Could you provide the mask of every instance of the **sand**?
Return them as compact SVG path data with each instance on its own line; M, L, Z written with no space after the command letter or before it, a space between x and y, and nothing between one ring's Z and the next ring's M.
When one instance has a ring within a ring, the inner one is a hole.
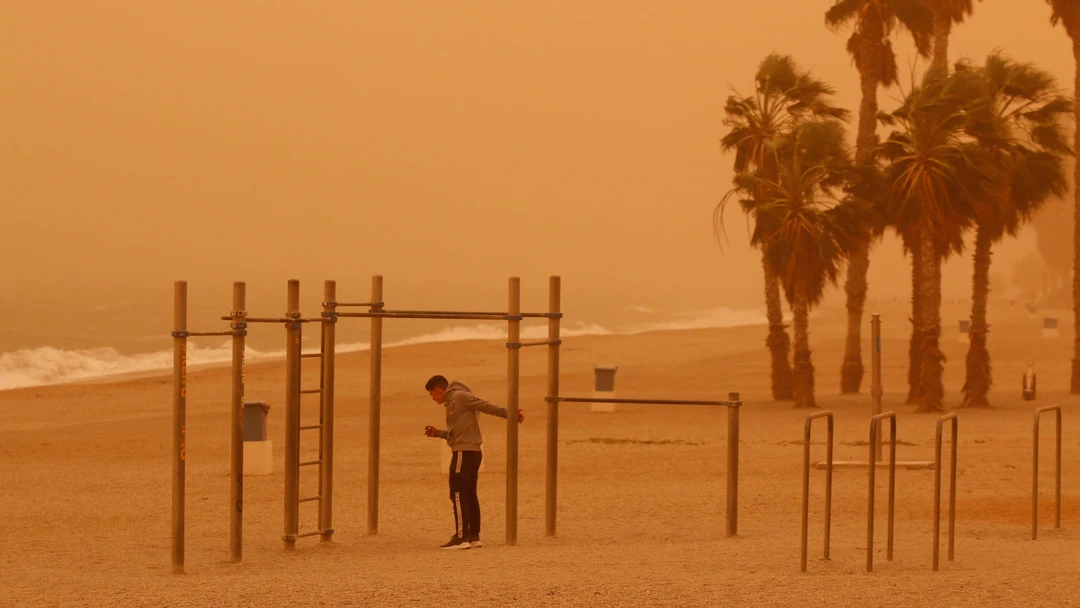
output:
M540 348L523 351L521 401L528 417L522 428L518 546L505 546L505 432L502 420L484 419L485 469L480 478L484 549L448 552L435 550L453 531L438 443L421 435L425 424L440 425L442 413L421 388L428 375L438 372L467 383L479 394L501 404L505 397L505 349L497 342L441 343L385 350L379 535L366 535L368 358L365 352L339 356L333 544L303 538L293 554L283 552L283 365L278 361L248 366L246 399L269 401L275 474L245 478L244 560L228 563L228 369L192 371L189 381L186 575L170 574L171 389L168 377L144 377L0 392L0 605L27 606L442 606L802 606L1061 606L1080 605L1080 443L1075 432L1077 399L1066 395L1070 339L1040 339L1036 322L1008 315L995 323L991 337L997 381L993 411L960 411L956 561L946 562L943 534L941 571L931 572L933 470L899 470L896 485L895 560L885 560L886 474L879 474L874 573L865 572L867 470L840 470L835 473L831 561L821 560L825 473L813 470L809 573L799 573L803 412L770 400L762 326L568 339L563 348L562 394L588 394L594 364L616 363L619 396L715 399L737 390L743 397L738 538L724 538L726 412L719 408L626 406L611 414L590 413L588 404L561 406L558 537L544 537L545 357ZM819 403L836 414L836 459L865 460L870 397L836 395L843 338L843 316L827 311L812 321ZM899 460L933 460L935 415L915 415L902 401L906 388L904 325L886 322L885 407L899 412ZM1056 402L1065 407L1063 528L1053 529L1052 419L1044 423L1039 541L1030 540L1032 409ZM958 407L964 347L946 333L948 407ZM1019 379L1031 354L1039 355L1039 401L1019 401ZM314 528L315 507L304 505L301 528ZM824 457L824 429L813 441L814 461ZM316 402L305 397L305 417L316 415ZM905 319L899 308L886 319Z

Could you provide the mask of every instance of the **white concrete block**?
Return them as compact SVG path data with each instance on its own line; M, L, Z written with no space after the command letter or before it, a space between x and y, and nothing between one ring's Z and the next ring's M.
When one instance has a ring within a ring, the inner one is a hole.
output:
M273 470L272 447L272 440L264 441L247 441L243 442L243 475L267 475L272 474Z
M611 403L595 402L590 404L590 411L592 412L611 413L616 411L616 403ZM591 396L594 398L614 398L616 394L612 391L593 391Z

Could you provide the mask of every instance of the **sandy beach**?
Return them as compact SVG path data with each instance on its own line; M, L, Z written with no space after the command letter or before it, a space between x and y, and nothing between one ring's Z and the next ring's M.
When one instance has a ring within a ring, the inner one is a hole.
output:
M875 573L865 573L867 469L835 471L831 561L821 560L825 473L812 473L809 573L799 573L803 411L770 400L763 327L750 327L572 338L563 343L563 395L588 395L594 364L616 364L618 396L721 400L732 390L742 394L739 536L724 538L726 412L722 409L663 406L624 406L614 413L590 413L588 404L561 406L558 537L544 537L545 357L540 349L524 350L521 367L521 459L518 545L504 545L505 432L502 420L484 418L485 469L480 478L484 549L448 552L435 550L454 530L437 441L422 436L423 426L442 424L442 411L422 389L433 372L463 381L494 403L505 402L506 349L496 340L402 346L384 351L380 534L365 534L368 415L368 358L363 352L338 356L333 544L302 538L295 553L283 552L283 364L278 361L248 365L246 399L270 402L270 437L274 443L274 474L245 477L244 562L228 563L228 368L193 370L189 377L186 575L170 574L171 379L158 375L0 392L0 561L0 606L439 606L905 606L1080 606L1080 447L1074 431L1077 399L1067 395L1072 326L1062 327L1062 338L1041 339L1036 322L1002 313L992 320L991 346L996 382L992 410L960 411L956 561L946 562L943 524L941 571L931 572L933 470L898 470L894 561L885 560L886 480L884 469L878 476ZM837 396L844 318L836 311L824 311L811 324L819 403L836 414L836 460L865 460L870 406L868 374L861 396ZM917 415L902 401L906 390L906 317L899 305L885 316L885 408L899 412L898 460L933 460L936 415ZM1053 529L1053 422L1046 419L1043 431L1039 541L1030 540L1032 410L1053 403L1063 404L1065 423L1062 529ZM949 408L958 407L965 349L949 324L944 341ZM1036 403L1019 400L1020 374L1037 354L1040 392ZM315 526L315 507L301 508L301 529ZM814 461L824 458L824 427L813 443ZM304 421L317 414L317 401L304 399ZM316 475L302 476L302 492Z

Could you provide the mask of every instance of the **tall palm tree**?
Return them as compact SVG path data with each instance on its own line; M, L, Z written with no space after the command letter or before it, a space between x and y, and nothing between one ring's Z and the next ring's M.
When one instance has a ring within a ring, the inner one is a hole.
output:
M766 253L766 263L778 277L793 313L795 341L794 348L794 399L796 408L816 407L814 392L814 371L809 343L809 312L821 302L827 283L835 284L843 264L860 243L868 238L868 222L864 221L861 204L851 197L839 198L841 187L849 176L851 165L845 145L844 125L836 119L822 119L793 124L790 132L777 139L771 147L777 160L775 173L769 177L761 170L736 176L736 190L743 195L741 205L758 218L752 238Z
M1033 65L1018 63L998 53L992 53L981 67L966 61L957 64L956 72L958 79L967 80L972 102L967 110L968 118L967 131L992 154L993 194L974 207L976 224L972 308L962 407L989 407L988 393L992 383L991 361L987 346L988 323L986 318L992 245L1007 236L1015 236L1049 198L1062 196L1068 190L1063 161L1072 151L1066 141L1061 118L1073 112L1072 101L1058 94L1055 77Z
M860 75L861 93L855 159L858 164L867 162L878 142L876 132L878 108L877 91L880 86L889 87L897 82L897 65L892 43L893 32L902 28L910 32L920 55L929 56L933 16L924 0L836 0L825 16L826 25L835 30L854 24L846 46ZM859 393L864 370L861 357L861 327L866 295L870 245L869 240L853 252L848 265L845 287L848 316L847 338L841 372L841 393Z
M1070 393L1080 394L1080 330L1080 293L1080 163L1076 163L1074 170L1074 193L1075 199L1074 226L1073 300L1075 325L1074 334L1074 354L1072 362ZM1051 21L1053 25L1061 24L1072 41L1074 61L1077 69L1074 84L1074 99L1080 100L1080 4L1074 0L1046 0L1051 8ZM1080 150L1080 105L1077 105L1074 121L1074 150Z
M923 0L932 12L933 48L931 66L947 73L949 67L948 50L952 26L961 22L974 11L974 0ZM909 391L906 402L913 403L918 400L920 375L922 367L921 356L923 349L920 341L922 333L922 313L924 307L921 301L920 288L918 279L919 269L923 264L921 251L917 243L904 241L904 249L910 253L912 261L912 334L909 346Z
M917 412L943 411L943 380L944 356L940 349L941 264L944 258L962 248L964 231L972 224L972 206L986 190L987 179L979 170L988 166L986 150L966 135L965 127L967 103L955 81L939 68L930 68L920 85L912 89L898 109L882 118L883 122L894 129L881 148L882 157L888 162L883 171L888 193L886 214L903 239L919 251L922 263L914 268L920 296L921 324L919 328L920 367L917 400Z
M734 168L737 174L760 170L766 179L775 179L777 172L775 155L770 152L770 147L781 134L792 130L794 124L812 117L846 118L846 111L830 105L834 90L827 84L810 76L809 72L802 72L790 56L770 54L761 62L755 75L754 93L745 96L735 93L726 100L724 125L731 128L721 141L722 151L735 153ZM791 367L789 361L790 340L784 328L778 279L767 262L767 252L762 249L762 260L765 282L766 310L769 330L766 342L771 354L772 397L777 400L788 400L793 396ZM715 233L719 241L723 230L721 202L714 212ZM756 223L769 220L752 214Z

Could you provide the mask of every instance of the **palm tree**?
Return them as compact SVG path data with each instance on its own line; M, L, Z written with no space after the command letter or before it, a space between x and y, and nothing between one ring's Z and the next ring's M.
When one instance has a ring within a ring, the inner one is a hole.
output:
M770 147L776 160L775 172L769 177L761 170L736 175L735 191L742 195L741 206L757 218L751 240L766 252L766 263L779 280L793 313L795 339L793 388L796 408L817 408L814 393L814 371L809 343L809 312L821 302L827 283L835 284L844 263L859 244L869 238L869 224L863 214L864 206L851 196L838 198L839 191L849 177L852 166L846 149L843 123L833 118L794 123L792 130L776 139Z
M770 54L761 63L755 75L755 93L745 96L735 93L726 100L724 125L731 128L721 141L722 151L735 153L734 168L737 174L760 170L765 178L774 179L777 173L776 159L769 151L770 145L785 132L791 131L794 124L811 117L846 118L846 112L829 104L834 90L828 85L801 71L790 56ZM789 361L790 340L784 328L778 279L767 262L767 252L762 250L762 260L765 282L766 311L769 328L766 344L771 354L771 380L773 397L777 400L792 399L792 372ZM723 231L722 212L724 206L721 202L714 212L714 227L718 241ZM752 214L756 223L769 220Z
M860 77L861 97L855 158L857 163L867 163L877 143L876 124L878 111L877 94L879 86L889 87L897 82L897 63L891 40L895 30L903 28L910 32L920 55L929 55L933 16L924 0L837 0L825 15L826 25L835 30L853 23L853 32L847 43L847 49L852 56ZM845 285L848 315L847 338L841 372L841 393L859 393L864 370L861 357L861 327L867 289L870 244L868 240L855 250L849 261Z
M982 67L961 61L956 68L957 77L968 80L972 102L967 111L968 119L967 131L993 155L994 194L975 206L976 234L975 241L972 308L962 407L989 407L988 393L992 383L991 361L987 347L988 324L986 318L992 245L1007 236L1015 236L1020 227L1029 221L1046 201L1067 191L1064 158L1072 153L1066 141L1061 119L1073 111L1072 101L1058 94L1054 76L1032 65L1018 63L998 53L992 53Z
M881 118L883 122L894 129L881 148L881 155L888 163L884 169L884 179L888 189L886 215L904 240L920 253L921 264L914 268L920 297L919 355L920 363L917 402L917 412L943 411L943 378L944 356L940 349L941 263L948 255L962 250L964 232L972 223L972 206L985 190L986 177L978 171L988 166L986 151L965 133L966 114L962 88L940 68L930 68L920 85L911 91L897 110Z
M1072 41L1074 61L1077 69L1074 82L1074 99L1080 100L1080 4L1074 0L1047 0L1052 12L1051 21L1053 25L1061 24ZM1073 305L1074 309L1075 328L1080 328L1080 163L1076 163L1074 170L1074 194L1075 198L1074 225ZM1080 331L1074 330L1074 354L1072 362L1070 393L1080 394ZM1074 150L1080 150L1080 106L1076 107L1074 121Z
M948 49L952 26L961 22L974 11L974 0L923 0L932 12L933 49L931 66L945 72L949 69ZM913 403L918 401L920 373L922 368L921 355L923 350L919 340L922 333L922 311L924 307L921 301L919 282L917 277L923 264L921 252L917 243L904 241L904 249L910 253L912 261L912 334L909 346L909 368L908 372L909 390L906 402Z

